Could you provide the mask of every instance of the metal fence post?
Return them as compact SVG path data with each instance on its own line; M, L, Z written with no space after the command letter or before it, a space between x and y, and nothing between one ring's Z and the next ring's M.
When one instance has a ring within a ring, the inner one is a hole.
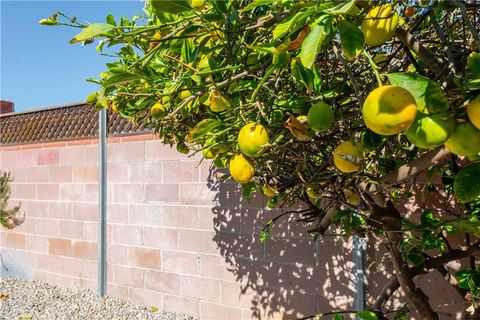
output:
M364 256L366 248L366 239L356 235L353 235L353 260L354 264L353 269L355 290L354 305L354 311L360 311L364 310L365 306L365 289L366 279L364 269ZM360 319L357 315L355 319Z
M102 297L106 294L107 268L106 254L107 238L107 110L103 109L99 111L99 189L99 196L98 200L99 210L99 218L98 255L98 294Z

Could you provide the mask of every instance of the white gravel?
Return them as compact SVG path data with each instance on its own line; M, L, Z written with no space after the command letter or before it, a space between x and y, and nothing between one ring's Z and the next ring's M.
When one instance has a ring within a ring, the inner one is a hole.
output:
M57 287L41 281L29 281L12 278L2 278L0 282L0 319L11 320L18 319L25 320L34 319L51 320L55 319L82 320L86 319L111 320L149 319L156 320L189 320L194 318L189 315L149 310L118 299L107 297L103 299L90 290L68 289Z

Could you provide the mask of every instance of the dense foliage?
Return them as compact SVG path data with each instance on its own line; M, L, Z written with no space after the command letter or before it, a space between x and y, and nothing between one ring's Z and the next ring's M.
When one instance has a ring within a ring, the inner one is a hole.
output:
M10 184L11 180L11 173L7 172L0 173L0 224L6 228L11 229L19 225L24 222L25 216L20 211L20 205L15 206L13 207L9 205L9 201L11 190Z
M310 225L313 237L329 233L369 235L386 244L397 277L387 285L375 303L359 315L364 319L385 318L385 303L400 285L422 319L439 319L423 291L416 287L412 279L428 270L443 270L466 301L466 316L478 317L480 284L478 263L480 230L480 161L480 97L480 67L479 4L466 1L326 1L258 0L254 1L152 0L146 5L144 14L131 19L108 16L105 23L86 25L59 12L39 22L46 25L67 25L83 28L70 42L87 44L99 39L96 49L103 52L116 45L115 59L97 79L89 79L102 87L87 100L99 108L111 108L123 116L152 127L163 139L183 153L201 152L218 167L229 167L232 177L242 184L246 196L258 189L270 198L269 207L301 204L309 210L288 211L267 225L261 236L264 241L276 220L288 215L298 215L298 222ZM448 261L469 257L462 271L452 275L444 266ZM458 248L451 244L450 238L464 239ZM413 204L420 208L413 213L403 207Z

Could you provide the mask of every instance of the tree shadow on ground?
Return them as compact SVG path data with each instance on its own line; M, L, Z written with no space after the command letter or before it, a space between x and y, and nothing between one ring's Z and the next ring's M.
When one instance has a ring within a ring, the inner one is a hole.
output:
M216 179L218 171L211 168L207 186L216 193L213 210L215 235L214 240L241 290L242 300L249 299L243 306L251 309L251 317L256 319L277 318L291 319L332 310L349 310L353 309L354 287L352 255L349 243L338 237L327 237L314 241L307 232L308 227L295 221L295 217L279 220L272 232L274 238L261 243L259 237L262 227L272 218L280 214L280 210L265 210L265 197L259 193L255 194L250 202L243 199L241 189L236 183L230 182L221 183Z

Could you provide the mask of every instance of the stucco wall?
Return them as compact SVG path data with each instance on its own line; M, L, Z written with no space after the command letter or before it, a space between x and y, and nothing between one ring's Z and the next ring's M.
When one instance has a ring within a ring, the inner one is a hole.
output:
M283 220L275 230L276 240L261 244L258 239L259 229L278 212L263 210L265 199L260 194L251 202L242 201L238 187L235 183L218 184L208 162L198 165L199 158L182 156L150 135L108 139L108 294L137 304L190 313L203 319L293 318L333 309L353 309L353 287L351 251L341 238L329 237L313 242L298 223ZM42 280L62 286L97 289L97 214L98 146L94 140L77 141L7 147L2 147L0 168L13 174L11 205L21 202L27 217L24 224L10 231L1 228L0 246L3 263L2 274Z

